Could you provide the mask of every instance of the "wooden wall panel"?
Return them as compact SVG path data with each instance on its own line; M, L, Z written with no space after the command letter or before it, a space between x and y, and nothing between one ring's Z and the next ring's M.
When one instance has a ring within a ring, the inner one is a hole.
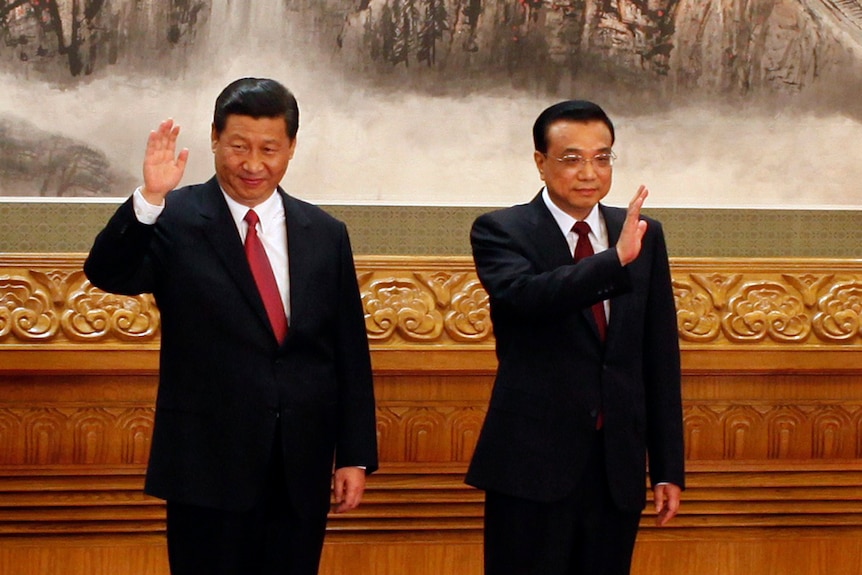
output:
M668 529L655 529L650 511L645 514L635 557L635 574L860 573L862 530L862 262L842 260L676 260L672 262L683 358L683 390L689 484L681 514ZM0 255L0 575L165 574L163 503L141 494L152 422L158 363L159 317L150 297L114 297L91 287L80 270L81 256ZM358 271L372 351L378 407L381 471L371 477L365 503L357 512L331 518L321 573L478 575L481 571L482 494L462 482L481 425L496 366L486 297L467 258L358 258Z

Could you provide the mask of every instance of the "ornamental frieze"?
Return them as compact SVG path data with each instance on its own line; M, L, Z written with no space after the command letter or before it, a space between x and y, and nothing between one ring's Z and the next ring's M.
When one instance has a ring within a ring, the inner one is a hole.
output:
M685 259L672 261L673 290L677 308L679 334L682 345L750 346L755 345L842 345L862 343L862 262L835 260L725 260ZM92 286L81 271L81 256L29 256L0 257L0 345L115 344L158 347L159 312L150 295L132 297L107 294ZM362 257L357 258L357 272L369 340L374 347L405 347L452 344L494 346L487 294L478 280L469 258L384 258Z

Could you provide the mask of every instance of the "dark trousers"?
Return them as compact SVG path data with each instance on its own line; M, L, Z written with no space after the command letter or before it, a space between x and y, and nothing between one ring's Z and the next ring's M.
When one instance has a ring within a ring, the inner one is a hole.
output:
M170 570L172 575L317 575L326 524L326 514L311 521L300 518L293 510L286 493L280 440L276 439L265 487L256 505L248 511L238 512L213 509L167 501L167 535Z
M485 575L628 575L641 512L620 512L613 503L607 485L601 431L596 433L591 459L581 479L572 494L560 502L536 502L493 492L486 492L485 515Z

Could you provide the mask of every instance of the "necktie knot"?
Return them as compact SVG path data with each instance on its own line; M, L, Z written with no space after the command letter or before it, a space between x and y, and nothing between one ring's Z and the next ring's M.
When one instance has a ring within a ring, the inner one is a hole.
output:
M591 231L589 224L584 221L577 221L574 225L572 229L579 237L583 237L587 236Z
M259 217L253 209L249 209L244 218L250 228L255 228L259 222Z

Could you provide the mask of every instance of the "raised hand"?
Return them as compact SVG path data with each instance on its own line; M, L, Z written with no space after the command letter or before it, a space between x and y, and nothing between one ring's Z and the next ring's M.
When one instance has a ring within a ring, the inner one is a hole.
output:
M160 124L157 130L151 131L148 140L143 165L144 186L142 193L147 202L156 205L161 205L166 194L176 187L182 178L186 165L189 153L187 148L182 149L177 156L176 149L176 144L180 129L180 125L175 125L172 119L167 119Z
M649 193L645 186L641 185L628 207L627 214L616 248L618 256L622 265L626 265L637 258L641 250L642 240L647 228L647 222L640 219L640 214L643 204Z

